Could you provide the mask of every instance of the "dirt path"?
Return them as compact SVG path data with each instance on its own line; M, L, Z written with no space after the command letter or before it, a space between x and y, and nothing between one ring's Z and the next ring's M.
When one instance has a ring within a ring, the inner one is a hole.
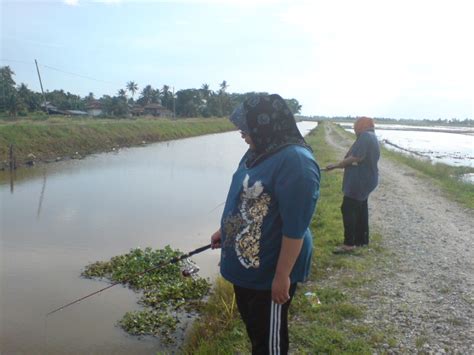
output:
M357 295L355 301L368 307L365 322L387 332L393 330L398 342L397 346L382 345L387 353L474 354L474 213L446 199L441 191L428 180L418 177L413 169L382 158L379 164L380 184L369 200L370 229L383 235L382 247L391 255L380 266L370 271L368 276L374 280L367 288L364 297ZM352 142L330 126L326 125L326 141L343 156Z

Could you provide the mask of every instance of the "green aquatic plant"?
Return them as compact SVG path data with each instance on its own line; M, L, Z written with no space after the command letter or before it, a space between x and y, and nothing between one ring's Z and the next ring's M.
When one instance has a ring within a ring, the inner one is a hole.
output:
M131 335L144 335L161 336L166 342L171 342L174 334L180 322L180 314L185 312L192 313L199 310L203 297L208 293L210 286L208 280L195 275L188 277L183 276L182 269L188 265L185 260L174 263L167 263L172 259L178 258L184 254L167 246L163 249L139 248L130 250L127 254L112 257L109 261L99 261L92 263L85 267L82 276L88 278L102 278L115 282L119 282L142 294L139 303L144 306L146 310L135 312L127 312L118 324ZM164 267L153 268L165 263ZM144 273L148 269L153 269L148 272Z

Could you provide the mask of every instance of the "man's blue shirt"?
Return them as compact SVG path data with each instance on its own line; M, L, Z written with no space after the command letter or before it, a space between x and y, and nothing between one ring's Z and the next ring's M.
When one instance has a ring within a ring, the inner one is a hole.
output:
M377 163L380 156L380 150L377 138L373 131L366 131L361 133L352 146L347 155L348 156L352 156L363 159L355 165L349 166L344 169L343 190L344 196L361 201L367 200L370 193L374 190L378 183L378 168Z

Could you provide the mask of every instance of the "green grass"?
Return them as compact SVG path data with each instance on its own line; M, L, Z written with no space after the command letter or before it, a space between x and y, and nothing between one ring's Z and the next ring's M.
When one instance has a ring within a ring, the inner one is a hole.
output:
M342 172L334 171L329 173L322 172L321 194L317 209L310 225L314 239L313 262L310 280L298 288L290 312L290 334L291 350L298 354L370 354L382 343L395 341L391 335L358 323L364 316L366 310L351 301L356 292L365 292L359 287L371 282L365 275L366 270L375 266L378 257L383 258L385 252L380 246L380 236L375 236L372 240L371 249L364 248L353 255L333 255L332 249L343 242L343 228L340 209L342 198L341 186ZM219 278L214 288L215 295L209 301L202 318L195 323L183 349L186 354L233 354L239 351L249 353L250 349L246 334L237 310L233 312L232 317L228 317L223 303L229 304L233 296L231 285ZM341 158L325 143L323 124L305 139L313 147L315 156L320 166L324 166ZM321 302L321 306L314 302L314 298L305 296L306 292L315 293ZM328 276L337 277L329 282Z
M239 351L249 353L250 349L247 339L245 328L240 318L235 301L232 285L221 278L217 278L213 291L203 310L200 319L194 323L193 327L182 350L186 354L200 355L215 354L234 354Z
M93 153L111 150L118 147L138 145L144 142L148 143L227 131L235 129L227 119L185 119L179 120L155 119L138 119L134 120L128 119L119 120L115 119L76 119L57 117L52 117L44 121L24 120L8 123L0 123L0 163L8 161L9 145L13 144L17 161L20 165L26 162L30 153L35 155L38 160L44 161L53 160L57 157L73 156L77 154L82 156Z

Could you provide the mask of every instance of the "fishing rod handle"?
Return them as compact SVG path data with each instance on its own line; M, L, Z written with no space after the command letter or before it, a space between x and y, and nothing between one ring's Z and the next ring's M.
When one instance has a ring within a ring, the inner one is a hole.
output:
M189 252L187 255L187 257L189 257L196 254L200 253L210 248L212 244L208 244L208 245L203 246L194 250L194 251Z

